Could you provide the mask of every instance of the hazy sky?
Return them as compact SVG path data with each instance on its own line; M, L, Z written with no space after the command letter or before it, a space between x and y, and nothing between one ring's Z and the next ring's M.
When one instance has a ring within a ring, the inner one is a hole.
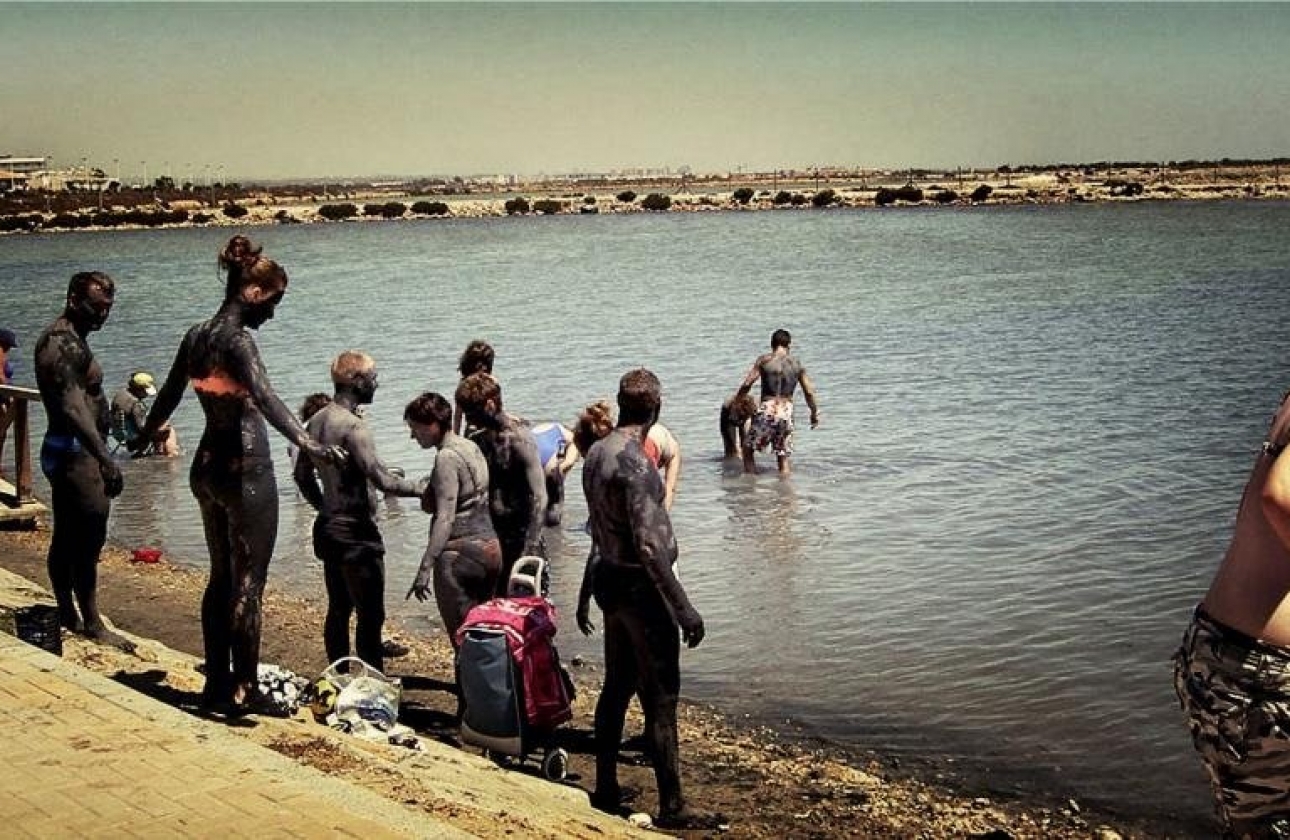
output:
M1282 156L1290 153L1290 5L1274 4L600 4L0 4L0 154L50 154L58 167L86 160L128 180L168 168L177 179L222 170L229 179L550 172L687 165L699 171L843 165L898 168L1119 160Z

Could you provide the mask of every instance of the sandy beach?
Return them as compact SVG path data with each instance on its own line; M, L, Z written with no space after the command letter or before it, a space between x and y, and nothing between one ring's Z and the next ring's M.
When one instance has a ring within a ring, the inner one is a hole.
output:
M726 815L729 827L720 836L756 838L786 837L940 837L944 836L1098 838L1165 836L1158 830L1127 817L1095 813L1070 800L1016 801L981 788L981 783L956 778L954 768L930 762L902 765L878 755L848 754L827 744L799 742L724 718L718 710L683 702L681 722L682 773L688 796L696 807ZM112 623L131 634L156 641L175 655L135 657L95 645L69 644L66 656L191 712L202 680L192 666L202 652L198 615L204 575L165 561L155 564L134 564L120 547L105 549L100 579L101 602ZM427 767L390 779L388 758L399 760L396 747L337 748L321 724L266 719L262 725L237 730L297 761L325 770L400 802L421 805L465 829L487 835L544 833L535 827L579 819L583 797L551 796L550 812L519 822L508 811L506 774L470 763L441 768L474 794L465 801L448 801ZM395 660L389 670L405 680L401 718L426 741L462 750L450 718L454 707L450 653L442 641L416 637L397 625L387 630L412 648L408 657ZM276 589L271 574L266 600L263 660L311 677L326 666L320 637L325 596L297 598ZM562 728L561 742L571 753L569 784L578 792L588 791L593 770L591 714L600 681L596 665L578 660L569 665L579 689L574 721ZM48 526L43 522L36 531L0 530L0 566L44 587ZM642 754L629 748L623 752L623 784L641 791L631 804L635 811L652 812L656 807L652 774ZM443 763L422 755L417 762L433 769ZM364 759L373 750L383 755L382 761ZM629 733L640 727L638 717L628 722ZM532 766L515 772L537 773Z

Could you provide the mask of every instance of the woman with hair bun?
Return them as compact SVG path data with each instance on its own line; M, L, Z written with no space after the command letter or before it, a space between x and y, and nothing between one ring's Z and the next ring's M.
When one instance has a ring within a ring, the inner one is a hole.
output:
M190 485L201 511L212 568L201 607L206 680L202 695L202 706L234 716L256 710L261 699L257 687L263 590L278 528L277 487L270 455L266 420L302 452L319 459L344 460L344 451L317 443L272 388L251 332L272 319L289 283L285 271L243 235L233 236L218 257L227 279L223 303L213 317L188 329L138 440L147 442L173 413L190 381L205 414L206 425L192 462Z

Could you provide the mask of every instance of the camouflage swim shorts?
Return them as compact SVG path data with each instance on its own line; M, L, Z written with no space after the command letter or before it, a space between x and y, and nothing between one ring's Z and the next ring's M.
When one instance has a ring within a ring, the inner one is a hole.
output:
M763 450L769 445L777 456L791 456L793 452L793 403L789 400L767 400L762 403L753 419L747 445L759 451Z
M1225 838L1290 838L1290 649L1256 640L1217 622L1198 607L1175 658L1175 689L1186 714L1192 738L1208 772Z

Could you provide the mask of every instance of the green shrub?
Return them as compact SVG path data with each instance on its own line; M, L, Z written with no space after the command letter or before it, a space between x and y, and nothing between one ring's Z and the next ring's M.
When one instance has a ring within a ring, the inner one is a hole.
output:
M418 201L412 205L411 212L416 215L442 216L450 214L450 208L446 203L439 201Z
M811 200L812 205L816 207L826 207L838 202L838 197L836 193L833 189L827 188L816 193Z
M214 220L214 215L201 212L197 212L191 217L191 221L195 224L203 225L208 224Z
M377 203L368 203L363 205L362 211L364 216L375 217L383 215L385 205Z
M557 214L563 211L564 205L561 201L550 199L539 199L534 202L532 206L533 211L540 214L547 215Z
M740 204L746 204L754 197L754 189L747 187L742 187L735 190L732 194L732 199Z
M787 191L781 190L774 195L772 199L772 204L779 206L792 203L792 194Z
M395 201L390 201L382 205L380 215L385 219L400 218L404 216L407 209L405 204Z
M993 192L993 188L987 184L980 184L970 195L970 200L975 203L986 201Z
M624 190L616 195L617 200L622 203L631 203L637 198L637 194L630 190Z
M230 203L225 205L222 209L223 214L230 219L237 219L245 217L249 212L246 208L234 203Z
M333 221L337 221L358 216L358 209L353 203L343 203L341 204L329 204L321 206L317 211L319 215L326 219Z
M294 224L299 223L300 220L298 219L285 209L279 209L274 215L275 221L280 224Z
M645 210L650 211L666 211L671 207L672 201L670 197L664 194L658 193L651 193L641 200L640 206Z
M595 196L587 195L582 200L583 205L594 205L598 202Z
M934 201L940 204L948 204L956 202L959 200L959 196L955 191L946 189L939 192L934 195Z
M518 196L506 201L504 205L504 210L507 215L527 214L530 210L530 205L527 199Z
M793 193L790 199L790 204L793 206L800 206L805 204L809 201L806 196L800 193Z

